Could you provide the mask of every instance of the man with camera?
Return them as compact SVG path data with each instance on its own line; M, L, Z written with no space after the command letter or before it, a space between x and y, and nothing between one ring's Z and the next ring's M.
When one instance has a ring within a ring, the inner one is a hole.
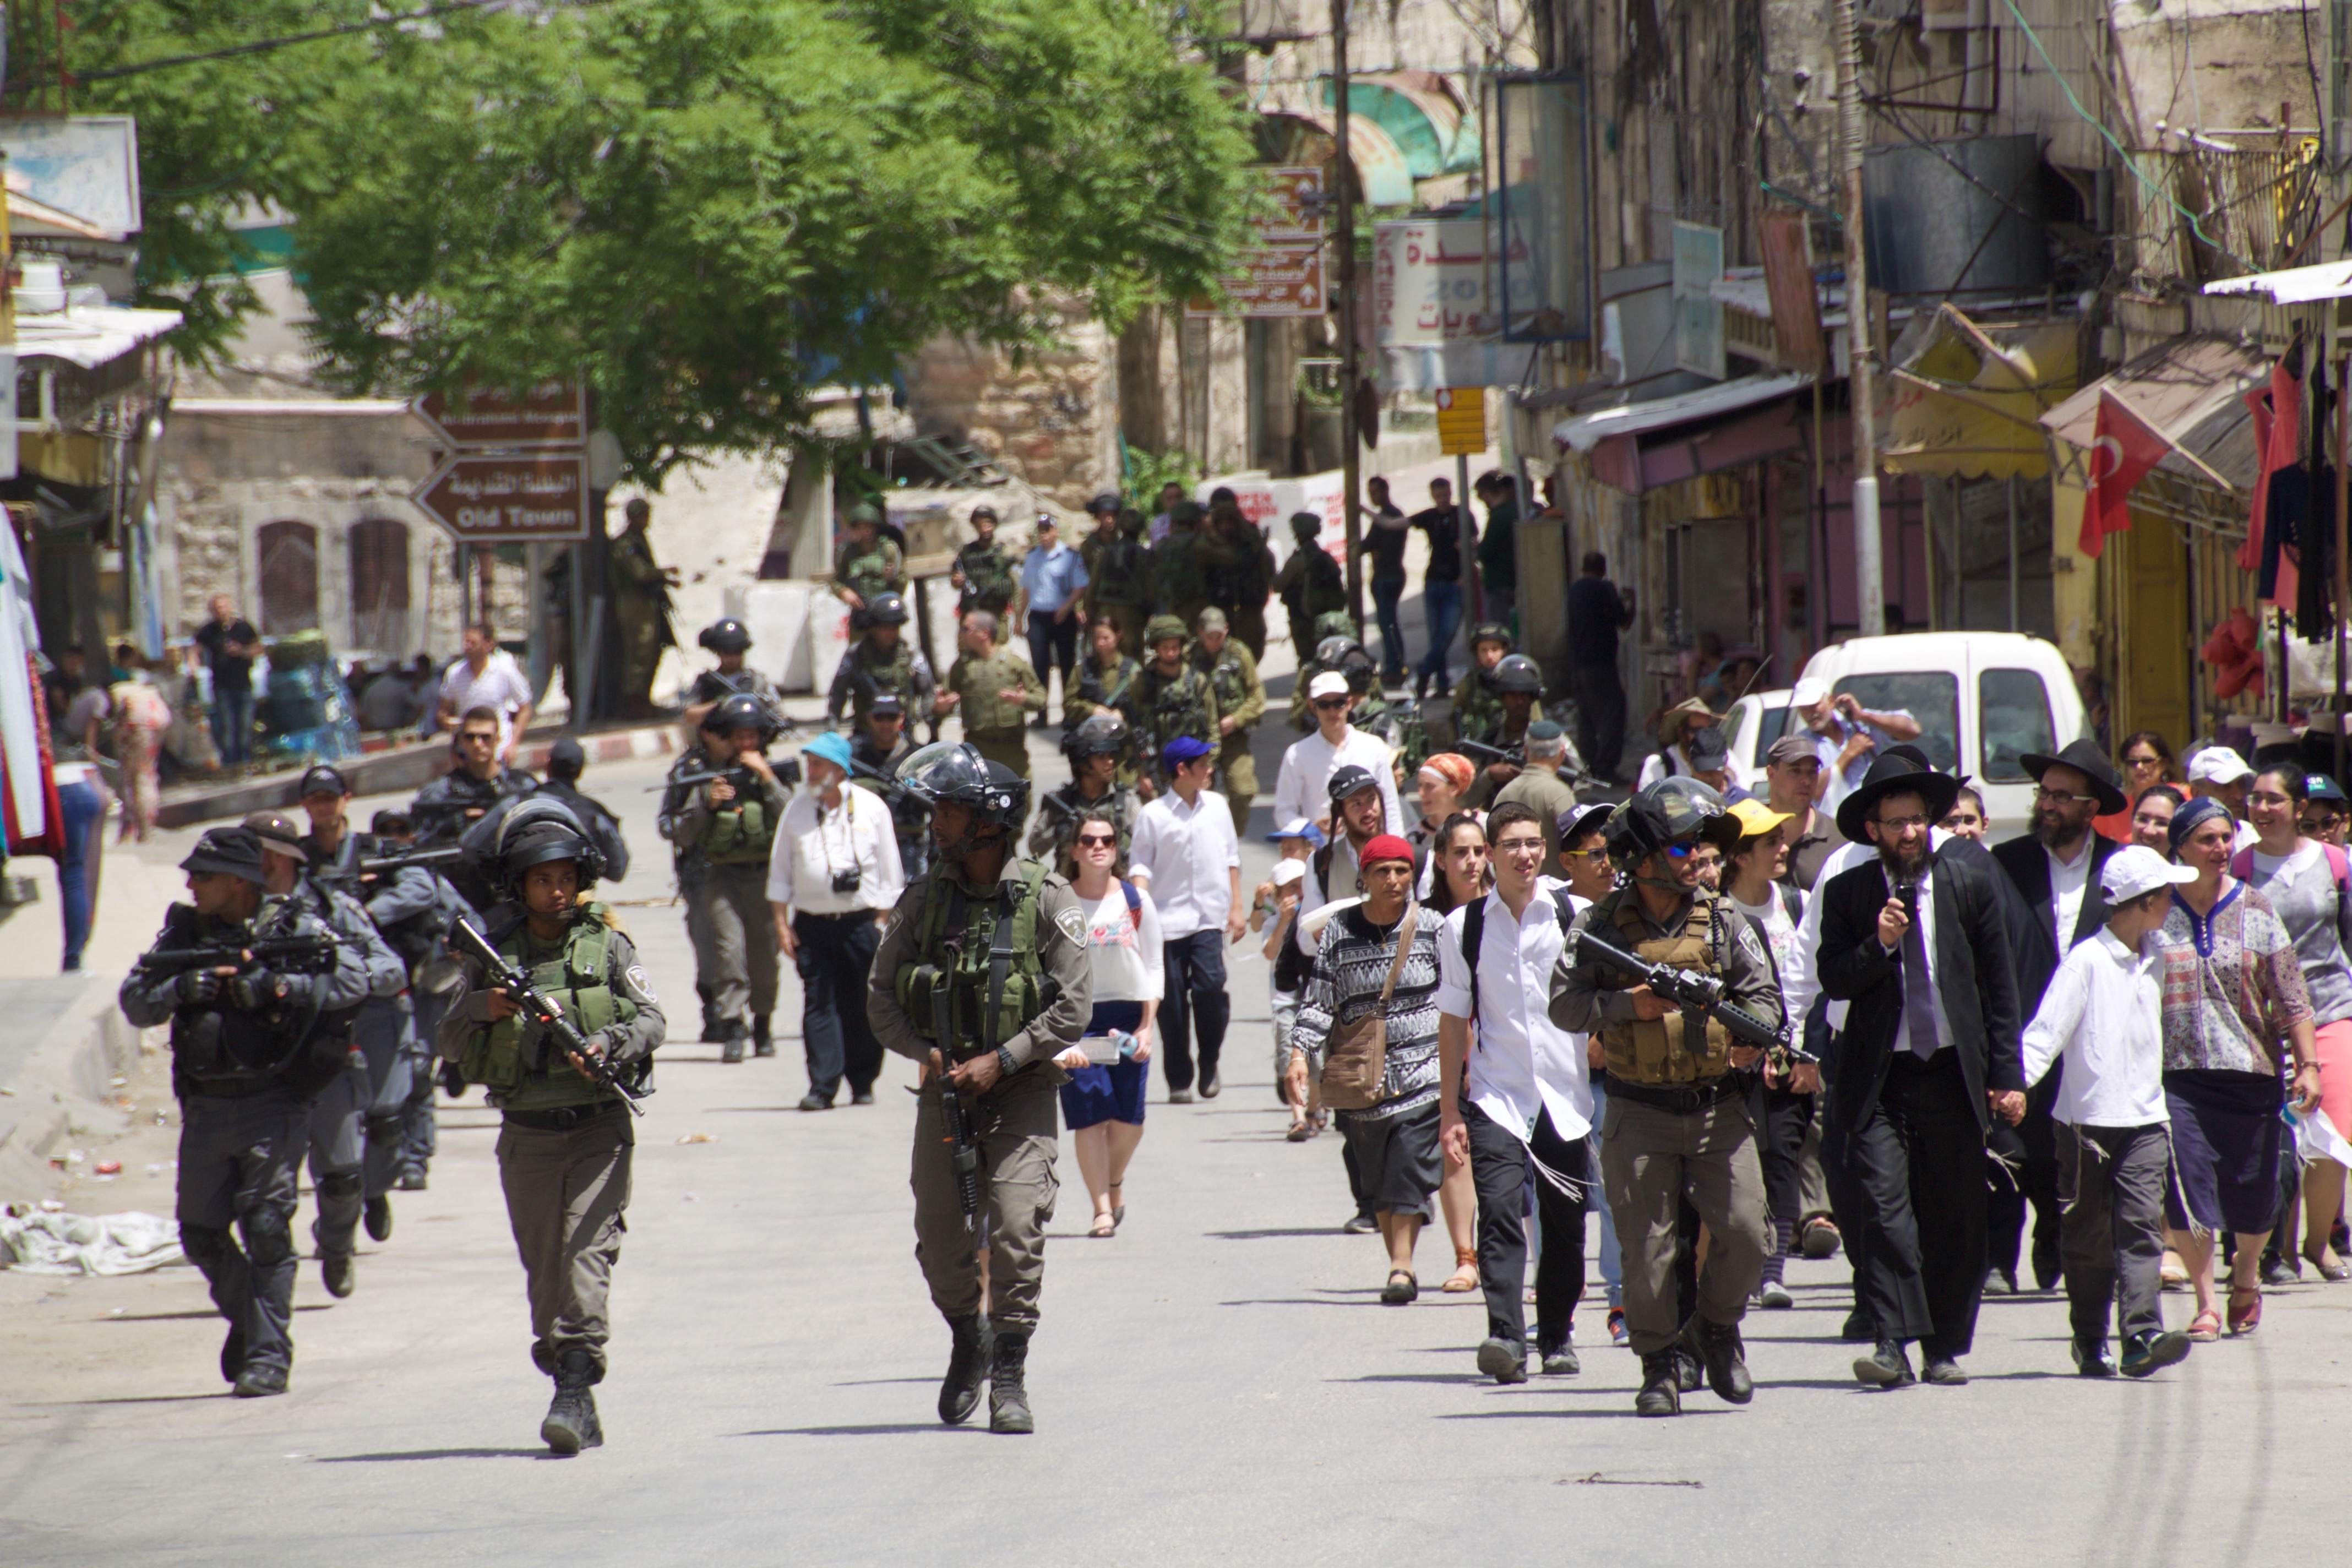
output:
M741 694L722 700L703 721L700 733L707 771L722 776L670 786L661 824L678 853L679 881L688 907L688 926L697 956L698 980L726 1063L740 1063L747 1037L757 1057L773 1056L770 1016L775 1004L779 972L766 896L767 866L788 797L764 752L774 733L769 711L758 698Z
M219 1359L222 1373L241 1398L285 1393L292 1352L289 1331L297 1257L292 1225L297 1200L297 1167L308 1147L311 1100L347 1067L348 1046L331 1030L365 998L370 985L362 960L296 900L266 895L262 846L250 829L233 827L206 831L182 866L194 903L172 905L158 940L121 987L119 1001L127 1020L140 1028L170 1024L173 1089L181 1106L177 1213L185 1254L202 1269L228 1329Z
M805 1112L830 1109L845 1077L853 1105L871 1105L882 1052L866 1017L862 985L879 942L879 921L897 902L905 884L892 816L887 805L873 792L847 787L850 745L837 734L827 733L808 743L800 753L807 785L784 805L765 881L778 947L796 966L804 994L803 1037L811 1089L799 1106Z

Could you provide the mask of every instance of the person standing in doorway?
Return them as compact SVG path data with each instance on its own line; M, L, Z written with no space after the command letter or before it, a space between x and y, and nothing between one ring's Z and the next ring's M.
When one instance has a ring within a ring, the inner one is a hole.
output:
M1062 677L1065 723L1069 722L1068 703L1073 672L1076 664L1080 595L1087 583L1087 574L1079 553L1061 542L1057 519L1041 512L1035 522L1035 543L1024 557L1019 573L1020 597L1025 607L1025 627L1032 662L1043 694L1057 668ZM1046 728L1047 721L1042 710L1034 720L1034 728Z
M223 766L233 767L250 762L253 719L252 664L262 655L260 638L251 624L237 615L232 598L220 593L210 600L212 619L197 630L192 640L192 654L202 658L212 676L211 732Z
M1199 1093L1214 1099L1222 1087L1217 1067L1231 1012L1222 947L1245 932L1245 913L1239 896L1239 849L1229 808L1209 785L1215 753L1205 742L1181 734L1163 747L1161 758L1170 790L1143 807L1130 844L1131 878L1154 897L1161 925L1165 977L1161 1007L1163 1069L1171 1103L1190 1103L1193 1098L1196 1031Z
M1615 785L1622 763L1626 723L1626 700L1618 666L1620 632L1633 625L1633 591L1621 590L1609 580L1604 554L1589 551L1582 559L1580 577L1568 589L1567 604L1572 695L1579 709L1579 742L1583 755L1601 783Z

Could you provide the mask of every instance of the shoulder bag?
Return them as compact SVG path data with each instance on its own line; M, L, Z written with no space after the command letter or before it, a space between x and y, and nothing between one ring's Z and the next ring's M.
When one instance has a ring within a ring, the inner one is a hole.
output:
M1380 993L1380 1006L1349 1024L1334 1023L1326 1045L1325 1060L1319 1082L1323 1102L1333 1109L1354 1110L1369 1109L1384 1100L1386 1011L1412 947L1421 910L1417 903L1410 907L1399 929L1396 952Z

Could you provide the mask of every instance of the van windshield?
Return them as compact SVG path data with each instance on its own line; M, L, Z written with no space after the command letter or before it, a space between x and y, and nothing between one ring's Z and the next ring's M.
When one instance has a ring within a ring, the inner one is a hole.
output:
M1906 672L1852 676L1838 682L1834 689L1839 694L1852 694L1864 710L1874 712L1906 711L1919 723L1922 732L1914 743L1923 750L1937 772L1958 772L1958 679L1948 672Z
M2030 669L2000 668L1981 671L1979 676L1979 698L1981 736L1981 776L1990 782L2017 782L2030 777L2020 758L2031 754L2049 755L2056 751L2053 725L2047 696L2042 679Z

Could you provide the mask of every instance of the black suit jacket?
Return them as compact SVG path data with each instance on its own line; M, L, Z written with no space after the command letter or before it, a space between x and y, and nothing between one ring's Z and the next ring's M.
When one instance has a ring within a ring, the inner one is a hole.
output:
M1934 976L1974 1112L1982 1127L1991 1123L1987 1091L2021 1089L2021 1018L2000 869L1980 844L1952 837L1936 852L1930 892L1935 920ZM1903 1019L1903 984L1899 955L1887 954L1877 939L1876 918L1891 893L1881 862L1875 858L1832 879L1815 891L1823 903L1818 974L1824 995L1852 1003L1845 1027L1838 1038L1831 1108L1848 1129L1858 1127L1874 1110L1892 1061L1891 1047Z
M1990 853L2020 894L2035 939L2030 944L2021 940L2013 955L2021 1010L2028 1021L2037 1009L2060 961L2054 929L2054 914L2048 854L2030 833L1995 846ZM2086 885L2074 927L2064 942L2067 950L2095 932L2111 913L2099 887L2104 864L2123 847L2093 830Z

